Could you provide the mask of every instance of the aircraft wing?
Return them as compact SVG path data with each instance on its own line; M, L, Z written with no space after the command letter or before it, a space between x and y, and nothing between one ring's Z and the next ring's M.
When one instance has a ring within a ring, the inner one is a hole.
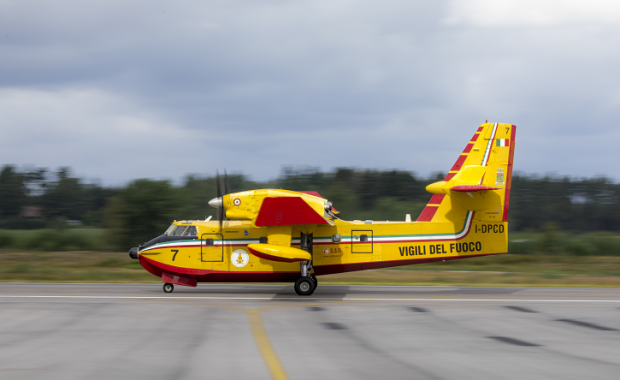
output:
M261 242L248 245L250 252L261 259L284 262L295 262L311 260L311 254L305 250L290 246L295 226L303 234L310 234L319 225L334 225L335 211L330 203L315 192L297 192L272 189L263 189L252 191L228 194L211 200L209 204L215 207L224 207L226 217L233 219L250 219L255 227L265 227ZM266 237L266 241L262 239Z

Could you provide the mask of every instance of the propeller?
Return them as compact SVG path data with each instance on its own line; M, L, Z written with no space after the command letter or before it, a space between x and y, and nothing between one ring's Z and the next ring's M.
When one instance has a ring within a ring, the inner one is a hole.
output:
M217 184L216 193L216 198L209 201L209 205L218 209L218 218L220 231L221 233L224 218L225 214L223 204L223 195L227 195L230 194L230 191L226 169L224 169L225 171L224 185L225 189L225 194L222 194L221 183L220 178L219 171L216 170L216 186Z
M224 195L230 194L230 189L229 187L227 174L226 169L224 169L225 173L225 182L224 180L225 188L225 193Z
M216 193L216 199L219 200L218 211L218 218L220 231L221 233L223 221L224 216L223 199L220 180L219 171L216 171L216 182L217 186Z

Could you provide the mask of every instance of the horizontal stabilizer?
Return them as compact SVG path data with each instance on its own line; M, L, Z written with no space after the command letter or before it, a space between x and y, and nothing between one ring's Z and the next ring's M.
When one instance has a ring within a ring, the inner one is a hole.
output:
M472 166L463 167L457 174L448 181L438 181L426 187L427 191L434 194L445 194L450 195L451 191L458 192L473 192L495 190L501 189L501 187L486 186L482 185L485 173L487 169L486 167L472 165Z
M310 253L300 249L287 246L281 246L269 244L249 244L248 248L252 254L262 259L280 262L291 262L308 261L312 259Z

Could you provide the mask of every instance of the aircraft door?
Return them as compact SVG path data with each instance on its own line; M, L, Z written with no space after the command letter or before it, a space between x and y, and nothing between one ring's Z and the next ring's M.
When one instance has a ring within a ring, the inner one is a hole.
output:
M373 253L373 230L356 230L351 232L351 253Z
M223 262L223 253L224 249L223 238L222 234L208 234L206 233L201 235L201 260L204 269L213 269L214 264Z

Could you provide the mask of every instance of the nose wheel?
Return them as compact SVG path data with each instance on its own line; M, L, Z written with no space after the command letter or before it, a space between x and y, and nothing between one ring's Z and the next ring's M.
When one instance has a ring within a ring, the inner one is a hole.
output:
M163 291L166 293L172 293L174 289L174 285L170 283L165 283L163 286Z
M312 295L316 288L316 282L312 278L308 277L300 277L295 283L294 288L296 293L301 296L307 296Z

